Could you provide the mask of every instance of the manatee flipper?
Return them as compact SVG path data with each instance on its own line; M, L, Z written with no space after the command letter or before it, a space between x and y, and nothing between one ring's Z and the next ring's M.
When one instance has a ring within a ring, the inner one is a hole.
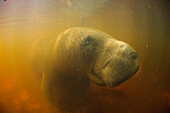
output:
M90 82L88 78L86 77L85 76L78 80L76 79L77 77L73 75L69 77L71 78L70 79L66 78L66 76L62 74L56 74L55 72L55 76L52 74L43 73L41 85L41 88L44 93L46 96L49 102L53 104L55 106L56 106L61 109L59 110L66 111L73 111L77 110L81 108L81 110L84 105L85 107L87 102L86 97L86 91L90 84ZM56 102L57 100L57 104ZM78 84L80 85L77 85Z
M45 94L48 100L52 103L54 103L54 99L55 101L53 93L53 89L54 85L53 87L54 83L54 79L50 78L50 75L49 75L45 73L44 72L42 76L41 89Z

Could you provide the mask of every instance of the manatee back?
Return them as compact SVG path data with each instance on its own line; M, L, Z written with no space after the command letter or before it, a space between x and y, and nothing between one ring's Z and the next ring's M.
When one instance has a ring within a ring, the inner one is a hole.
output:
M50 70L51 70L51 61L52 53L55 42L57 38L58 37L48 38L50 37L46 37L44 38L40 38L35 41L32 46L31 52L30 63L33 70L38 76L42 76L42 73L47 72Z

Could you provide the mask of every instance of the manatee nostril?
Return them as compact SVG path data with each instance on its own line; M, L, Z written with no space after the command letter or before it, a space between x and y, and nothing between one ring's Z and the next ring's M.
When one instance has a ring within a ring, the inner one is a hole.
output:
M131 54L131 58L136 59L137 59L138 56L137 53L133 52L131 52L130 56Z

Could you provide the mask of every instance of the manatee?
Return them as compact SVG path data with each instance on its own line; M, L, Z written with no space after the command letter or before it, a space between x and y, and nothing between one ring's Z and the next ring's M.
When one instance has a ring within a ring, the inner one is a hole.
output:
M55 37L47 38L42 38L36 41L33 45L31 57L31 62L33 70L40 76L42 77L41 83L41 87L43 91L46 95L49 101L53 103L62 109L66 109L67 106L69 110L70 109L74 109L73 104L76 106L83 106L84 101L86 101L84 97L89 86L91 81L92 82L100 86L111 87L115 87L119 85L130 78L137 72L139 67L139 63L138 56L136 52L131 46L124 42L117 40L111 36L101 31L95 29L89 28L77 27L73 27L66 30L59 35Z

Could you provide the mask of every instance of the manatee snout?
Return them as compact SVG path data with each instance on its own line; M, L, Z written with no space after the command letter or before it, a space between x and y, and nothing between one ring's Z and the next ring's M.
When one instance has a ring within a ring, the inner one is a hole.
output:
M137 60L138 62L138 55L134 49L127 44L123 42L121 42L122 44L121 43L119 51L123 53L121 54L125 54L126 58L129 54L129 58L131 58L131 60Z
M102 68L98 69L100 70L95 72L97 80L98 85L110 87L114 87L119 85L130 78L132 76L137 72L139 68L139 64L138 55L136 51L129 45L125 43L120 41L115 40L113 41L117 43L111 43L114 45L108 45L108 47L106 47L110 49L105 49L104 54L100 57L94 70L98 68L100 66L96 66L99 65L103 65ZM104 57L104 59L102 59L100 58ZM102 60L104 61L102 63L101 59ZM99 62L101 63L98 63Z

